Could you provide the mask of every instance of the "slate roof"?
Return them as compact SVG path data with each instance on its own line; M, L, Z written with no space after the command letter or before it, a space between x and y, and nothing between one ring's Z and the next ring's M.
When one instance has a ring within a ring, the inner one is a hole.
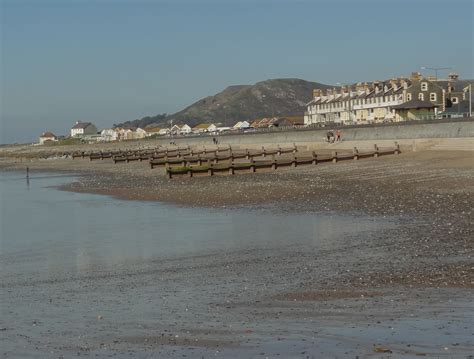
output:
M143 129L148 133L156 133L160 131L162 129L159 127L152 127L148 128Z
M394 109L402 110L405 109L418 109L429 108L433 108L437 107L437 106L427 101L422 101L418 99L413 99L409 101L392 107Z
M93 123L87 122L79 122L75 124L72 128L73 129L84 129L91 125Z
M39 137L46 138L55 138L58 137L51 132L45 132Z
M200 124L195 126L194 129L205 129L209 128L212 124L208 123L203 123L205 124Z

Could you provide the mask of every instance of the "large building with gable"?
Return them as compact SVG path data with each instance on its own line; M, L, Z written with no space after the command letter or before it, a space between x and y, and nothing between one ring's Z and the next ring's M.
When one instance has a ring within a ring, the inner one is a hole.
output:
M365 124L387 122L395 122L409 120L442 117L462 116L466 110L465 106L470 94L466 93L465 82L459 80L457 74L451 73L447 80L441 80L431 77L423 77L419 72L415 72L408 78L396 78L388 80L359 83L353 86L344 86L323 91L318 89L313 91L313 99L308 103L304 118L305 125L332 123L338 124ZM469 104L466 111L469 112Z

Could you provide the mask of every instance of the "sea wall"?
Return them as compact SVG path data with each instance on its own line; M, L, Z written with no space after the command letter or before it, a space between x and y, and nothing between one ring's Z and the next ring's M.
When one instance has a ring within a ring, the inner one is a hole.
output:
M474 137L474 119L467 120L409 123L380 125L376 126L349 127L341 128L342 136L344 141L366 141L426 139L457 138ZM242 145L259 144L263 145L290 144L294 143L301 144L309 144L324 143L326 139L326 134L329 128L322 129L311 129L265 132L257 132L241 134L229 134L216 136L221 144ZM177 144L202 145L212 145L212 136L206 135L202 136L179 137L171 139ZM170 138L159 140L160 143L165 144L170 143Z

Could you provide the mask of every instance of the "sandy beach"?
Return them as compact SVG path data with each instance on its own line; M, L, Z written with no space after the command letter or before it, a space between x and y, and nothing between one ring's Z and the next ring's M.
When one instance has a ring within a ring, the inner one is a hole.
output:
M61 186L60 190L107 195L129 200L159 201L185 207L262 211L283 214L308 213L343 214L362 217L368 216L392 223L387 228L363 236L356 234L342 245L336 244L316 253L303 247L295 246L277 250L218 253L174 261L141 263L137 267L103 273L104 277L89 279L110 288L132 275L135 286L151 294L145 283L158 275L167 283L165 293L192 285L204 299L195 301L202 311L184 313L174 304L167 303L177 316L152 331L144 325L141 335L116 337L105 334L111 329L104 320L102 342L91 342L90 347L97 351L104 345L123 355L128 350L137 353L146 348L149 352L166 356L186 355L207 357L211 351L224 349L229 357L247 357L246 346L259 348L263 356L276 357L278 353L288 353L286 357L355 356L369 357L379 355L386 349L402 357L423 355L428 356L464 357L472 352L472 325L465 324L472 318L472 306L468 300L474 293L472 217L474 182L474 169L472 151L404 151L400 155L289 168L272 172L241 175L166 179L163 168L150 169L147 164L138 162L113 164L111 160L98 161L62 159L29 160L4 157L0 163L1 169L23 171L27 165L32 175L41 172L64 172L78 175L76 182ZM433 338L441 338L450 330L471 340L442 347L434 340L426 347L411 343L408 321L426 325ZM464 317L456 328L439 329L433 321L446 317L453 311ZM76 285L86 286L88 278L76 278ZM376 330L388 339L380 344ZM195 288L199 278L206 278L199 289ZM189 323L208 323L201 329ZM389 332L400 335L391 341ZM311 342L310 349L304 349L305 341ZM298 354L290 349L295 344ZM341 346L341 350L327 346Z

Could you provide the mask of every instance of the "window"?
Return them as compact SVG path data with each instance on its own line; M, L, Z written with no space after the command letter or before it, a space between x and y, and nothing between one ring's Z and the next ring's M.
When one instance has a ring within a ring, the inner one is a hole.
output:
M436 93L430 93L430 101L436 101L437 99Z
M424 101L424 94L423 93L419 93L418 98L419 100Z
M422 82L421 85L421 90L423 91L427 91L428 89L428 83L424 82Z
M409 93L406 95L407 101L410 101L412 99L412 95Z
M459 103L459 99L456 97L452 97L451 100L453 104L458 104Z

